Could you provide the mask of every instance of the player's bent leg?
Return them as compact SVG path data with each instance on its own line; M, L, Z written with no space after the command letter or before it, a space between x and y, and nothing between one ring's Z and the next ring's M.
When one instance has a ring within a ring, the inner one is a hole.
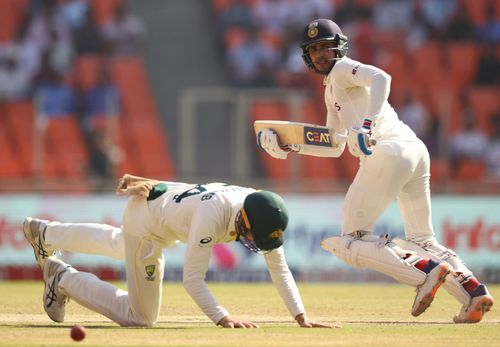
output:
M489 311L494 302L485 285L479 282L454 251L439 244L435 238L432 237L419 243L423 246L419 246L416 242L398 239L394 239L394 242L403 248L411 250L416 252L422 256L429 256L433 258L448 262L454 269L444 284L444 288L462 304L461 310L454 318L454 323L475 323L480 321L485 313Z
M164 259L162 246L156 242L147 238L138 237L124 232L126 260L126 267L129 301L131 306L144 320L149 325L154 324L158 319L161 301L163 277L164 273Z
M91 310L101 314L116 322L121 326L147 326L151 325L133 310L130 304L127 292L97 278L94 274L78 271L70 266L67 271L62 275L59 281L58 289L60 293L72 299L81 305Z
M124 245L122 231L121 229L107 224L87 223L61 223L56 221L48 223L45 233L45 244L49 245L53 249L79 253L95 254L108 256L117 259L124 259Z
M380 272L389 276L402 283L417 287L417 292L412 309L412 315L417 316L424 312L430 305L438 289L445 280L447 274L451 271L451 267L446 263L422 257L415 253L404 250L399 247L386 237L379 237L369 234L358 238L348 235L331 237L324 240L321 243L322 248L332 253L348 264L358 267L368 268Z

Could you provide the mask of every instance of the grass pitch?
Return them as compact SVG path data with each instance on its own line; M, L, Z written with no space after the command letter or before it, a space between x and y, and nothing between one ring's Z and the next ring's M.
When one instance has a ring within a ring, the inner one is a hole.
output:
M179 283L165 284L160 320L153 328L121 328L104 317L83 308L75 302L70 302L67 308L66 322L61 324L54 323L44 314L41 298L43 290L43 282L0 282L0 346L72 346L76 344L87 346L271 346L421 346L429 347L438 346L500 346L500 312L495 305L480 324L458 325L452 323L452 316L459 311L460 304L441 288L432 306L421 316L415 319L410 313L414 293L411 287L393 284L298 284L310 319L341 325L341 329L302 329L293 321L273 286L268 284L210 283L210 288L221 304L227 308L233 316L255 321L261 329L224 329L214 326L198 308ZM83 324L87 330L87 336L81 343L70 340L70 328L75 324ZM488 286L494 298L500 298L500 286Z

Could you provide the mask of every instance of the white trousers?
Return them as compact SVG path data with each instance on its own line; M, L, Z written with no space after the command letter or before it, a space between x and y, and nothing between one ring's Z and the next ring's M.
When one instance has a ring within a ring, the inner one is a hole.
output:
M404 229L408 240L419 242L434 236L431 218L430 185L430 160L427 148L420 140L413 142L397 142L381 141L374 148L372 156L362 157L359 169L346 195L343 208L344 222L341 234L346 235L358 231L372 231L377 220L392 201L396 200L404 222Z
M428 151L424 144L420 140L415 142L392 141L381 141L374 148L372 155L362 158L359 169L346 195L343 211L344 215L344 224L342 228L342 235L347 235L357 231L372 231L377 220L386 209L392 201L396 200L403 219L406 241L397 243L404 250L412 251L426 258L446 261L452 265L454 272L453 276L448 276L444 286L459 302L465 304L470 300L470 296L461 285L463 280L473 275L454 252L439 244L436 240L432 224L430 186L430 159ZM434 245L427 249L421 248L428 243Z
M88 224L50 223L46 234L47 242L55 247L58 240L65 245L65 250L81 251L82 249L89 250L96 246L103 255L109 255L119 258L121 252L125 257L128 292L117 288L106 282L102 281L92 274L74 270L68 271L60 279L59 288L62 292L83 306L100 313L123 326L150 326L157 321L161 302L164 261L161 245L152 237L149 213L144 199L130 199L124 214L123 232L108 225ZM99 237L99 231L104 233Z

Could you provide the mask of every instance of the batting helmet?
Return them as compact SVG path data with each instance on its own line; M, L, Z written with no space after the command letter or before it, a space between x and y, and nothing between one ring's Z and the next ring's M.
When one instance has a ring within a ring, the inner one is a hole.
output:
M283 234L288 224L288 213L283 199L278 195L269 191L258 191L248 195L245 199L242 207L238 213L235 222L238 235L237 240L241 242L244 246L253 251L259 253L264 253L279 247L283 244Z
M308 49L311 44L322 41L331 41L335 43L335 47L331 48L331 49L336 51L336 58L332 58L333 61L332 68L336 60L338 60L345 56L348 49L347 44L349 39L342 32L338 25L329 19L317 19L312 21L305 27L303 35L303 40L300 46L303 51L302 57L306 65L316 73L328 74L330 72L321 72L316 69L309 54Z

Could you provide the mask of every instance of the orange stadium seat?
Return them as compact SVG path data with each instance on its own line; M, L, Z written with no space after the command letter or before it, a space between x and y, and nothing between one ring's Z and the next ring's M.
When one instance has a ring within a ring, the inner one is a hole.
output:
M0 43L8 41L14 38L22 20L27 6L28 0L0 0Z
M143 114L157 115L157 112L155 108L149 83L146 77L142 59L134 57L120 57L111 60L111 67L113 79L118 86L122 95L122 101L125 113L125 117L133 117Z
M99 54L85 54L77 57L74 64L74 78L79 84L82 88L87 89L93 86L97 83L101 67L103 63L103 56Z
M221 12L225 10L231 5L232 1L230 0L212 0L212 7L216 13Z
M91 0L91 5L94 11L96 19L99 25L105 24L113 15L116 6L120 4L124 0Z
M485 176L487 169L486 165L483 161L473 160L469 160L465 159L460 161L459 161L454 174L454 178L461 181L477 181L481 179Z
M490 134L492 130L491 117L496 113L500 112L500 87L495 86L489 87L477 86L471 88L468 93L469 99L477 125L486 132Z
M22 102L12 102L5 104L6 112L5 125L11 137L13 147L24 174L27 175L32 175L33 159L33 151L34 143L33 139L34 129L34 106L32 101L24 101Z
M49 119L45 133L46 155L54 159L59 169L58 174L64 177L83 178L85 171L84 171L89 158L87 150L77 119L72 115L66 115L65 117Z
M487 16L488 11L488 7L492 0L472 0L474 1L466 0L462 0L461 3L466 8L468 15L476 25L479 25L485 23Z
M277 51L281 49L283 43L283 39L280 34L277 33L269 30L262 30L258 32L259 40L260 41L269 48Z
M445 48L446 54L447 67L451 84L456 88L460 89L472 83L475 77L479 60L479 54L476 43L457 43L449 43Z
M137 170L147 170L151 173L156 172L161 173L163 178L174 177L175 171L173 161L169 153L167 137L159 123L159 118L141 58L133 57L122 57L111 60L112 76L122 95L123 110L121 115L126 124L122 123L121 129L123 133L122 139L124 148L129 156L121 167L126 165L133 166ZM142 152L149 152L153 141L157 151L163 154L153 158L149 157L146 163ZM141 154L134 154L138 148L142 149Z
M413 76L407 76L410 78L421 87L434 86L439 86L448 85L446 73L443 64L443 53L442 46L436 43L429 42L424 44L415 51L413 55L413 59L410 66L410 70L413 74Z
M0 125L0 178L9 177L16 177L21 176L21 169L19 161L17 156L13 149L7 136L7 132L4 126Z
M447 180L449 176L450 172L449 171L449 165L448 161L440 159L431 159L430 173L431 175L431 184L438 184Z
M391 102L395 105L401 104L403 100L405 92L410 86L411 75L408 74L411 70L408 65L408 57L406 53L399 49L393 49L386 52L386 56L382 60L380 67L392 77L391 84L391 95L390 93Z

